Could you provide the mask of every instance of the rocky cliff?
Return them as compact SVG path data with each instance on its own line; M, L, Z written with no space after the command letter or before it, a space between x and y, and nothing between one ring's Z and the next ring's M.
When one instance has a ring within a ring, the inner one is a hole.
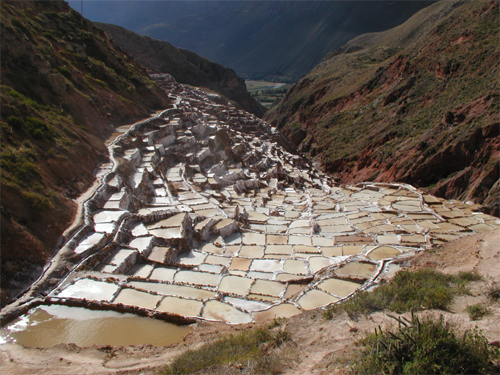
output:
M332 53L308 75L291 89L277 108L265 117L301 151L315 159L324 170L334 173L342 182L375 181L401 181L422 187L439 196L483 203L487 212L499 214L500 169L499 100L499 3L494 1L447 1L434 4L418 13L400 26L385 32L364 35L354 39L339 50Z
M145 117L154 109L167 107L169 102L166 94L149 79L144 69L131 58L113 45L104 32L96 28L62 1L3 1L1 11L1 141L1 228L2 288L16 289L31 281L34 269L40 269L53 250L63 231L73 219L76 205L73 199L86 190L94 180L93 172L98 163L105 161L107 154L103 140L113 131L114 126Z
M168 42L157 40L131 32L119 26L99 23L94 24L106 31L114 43L133 57L138 62L157 73L169 73L180 83L201 87L206 87L223 95L230 99L239 107L261 118L266 109L256 101L248 92L244 80L238 76L233 70L204 58L191 51L177 48Z

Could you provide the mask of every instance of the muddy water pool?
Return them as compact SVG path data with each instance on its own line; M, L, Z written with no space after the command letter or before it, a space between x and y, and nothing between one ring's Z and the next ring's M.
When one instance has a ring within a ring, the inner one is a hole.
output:
M63 343L73 343L79 346L105 345L122 346L145 344L149 344L157 346L163 346L181 342L186 335L193 329L189 326L181 326L149 318L137 316L133 314L124 314L111 311L99 311L58 305L36 307L26 314L0 329L0 344L9 343L16 343L30 347L49 347Z

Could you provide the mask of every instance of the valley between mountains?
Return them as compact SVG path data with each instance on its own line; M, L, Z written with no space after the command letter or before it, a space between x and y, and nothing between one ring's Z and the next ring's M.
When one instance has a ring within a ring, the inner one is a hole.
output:
M244 82L235 72L186 50L109 25L91 24L63 1L2 2L1 213L1 321L0 365L6 373L155 374L180 354L227 333L266 330L279 341L259 345L263 361L237 359L205 367L197 373L218 374L275 373L353 373L360 340L377 326L389 327L388 309L357 316L331 310L348 300L391 283L398 271L432 269L451 275L472 275L465 293L456 295L445 310L420 306L419 317L439 317L454 323L459 331L479 326L490 346L498 345L499 300L487 297L498 293L500 245L499 196L500 192L499 47L499 3L492 1L441 1L424 8L401 25L387 31L361 35L329 54L268 112L247 93ZM190 327L191 333L170 346L98 344L87 348L66 343L38 350L17 344L16 329L46 306L131 314ZM481 305L488 312L476 321L468 312L472 305Z

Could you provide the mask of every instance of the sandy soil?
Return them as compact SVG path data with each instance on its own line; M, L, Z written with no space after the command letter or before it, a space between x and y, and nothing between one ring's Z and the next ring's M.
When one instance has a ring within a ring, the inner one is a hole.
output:
M37 349L26 348L16 344L0 345L0 366L2 374L87 374L91 375L110 374L154 374L156 370L169 362L173 357L189 347L195 347L226 333L255 326L256 325L234 326L219 324L198 323L192 333L187 336L182 343L165 347L156 347L147 345L124 347L98 346L87 348L81 348L75 345L59 345L53 348ZM424 315L443 315L445 320L456 323L461 329L469 329L478 326L490 341L500 340L500 303L491 303L485 296L488 285L494 282L500 283L500 229L486 234L476 235L454 241L436 249L424 253L411 260L409 266L414 269L432 267L446 273L456 273L460 271L476 271L484 277L484 281L477 281L470 284L471 295L457 297L449 312L427 310ZM310 374L347 374L351 366L349 356L357 350L356 342L376 327L392 325L394 321L383 312L372 314L353 322L345 315L336 316L333 320L326 320L320 310L308 312L286 320L286 330L291 334L291 340L286 347L280 349L286 359L284 373L289 375ZM491 314L478 321L471 321L465 310L466 306L481 303L489 307ZM245 369L228 368L208 371L203 373L246 373Z

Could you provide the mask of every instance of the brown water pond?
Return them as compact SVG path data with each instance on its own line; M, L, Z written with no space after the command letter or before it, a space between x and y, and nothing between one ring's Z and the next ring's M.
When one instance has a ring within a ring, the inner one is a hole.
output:
M163 346L181 342L186 335L193 329L188 326L181 326L149 318L137 316L133 314L124 314L111 311L99 311L58 305L41 306L31 310L26 314L0 329L0 344L7 343L16 343L30 347L49 347L63 343L74 343L79 346L106 345L123 346L145 344L149 344L157 346Z

